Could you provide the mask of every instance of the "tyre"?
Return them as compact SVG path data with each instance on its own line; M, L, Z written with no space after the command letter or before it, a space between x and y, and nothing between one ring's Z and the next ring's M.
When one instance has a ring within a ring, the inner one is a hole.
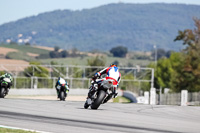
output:
M87 104L87 102L85 102L84 107L86 110L89 106L89 104Z
M0 98L4 98L5 96L5 88L1 88L0 91Z
M65 101L65 95L63 91L61 91L60 94L60 99L61 101Z
M98 109L98 108L104 99L106 94L106 92L102 90L101 89L98 93L97 97L93 103L91 105L91 109Z

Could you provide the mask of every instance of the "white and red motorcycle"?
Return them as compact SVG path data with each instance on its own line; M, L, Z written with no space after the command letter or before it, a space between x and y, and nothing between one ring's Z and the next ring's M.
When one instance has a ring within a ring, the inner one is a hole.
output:
M117 95L116 90L117 87L116 82L114 79L111 79L107 77L108 78L98 79L93 79L91 82L93 88L94 86L95 91L93 95L89 98L86 101L84 105L85 110L86 109L90 106L92 110L93 109L98 109L101 104L105 103L113 97L115 97Z

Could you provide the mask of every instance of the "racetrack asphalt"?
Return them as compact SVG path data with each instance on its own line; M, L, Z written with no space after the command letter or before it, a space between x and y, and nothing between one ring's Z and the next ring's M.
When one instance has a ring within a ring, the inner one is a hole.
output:
M83 109L84 101L72 101L68 100L64 101L54 100L22 99L14 98L6 98L4 99L0 99L0 125L23 128L27 129L43 131L53 133L84 133L88 132L103 133L200 133L200 107L194 106L178 106L148 105L128 103L107 103L100 106L98 110Z

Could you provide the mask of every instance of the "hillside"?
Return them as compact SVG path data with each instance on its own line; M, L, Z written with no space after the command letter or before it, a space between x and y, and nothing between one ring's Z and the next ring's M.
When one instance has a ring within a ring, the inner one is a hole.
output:
M180 50L182 47L181 42L177 43L172 42L178 33L178 30L183 30L187 28L193 28L194 24L192 18L196 17L200 18L200 6L179 4L126 4L121 3L117 4L111 4L91 9L78 11L60 10L39 14L39 15L21 19L17 21L4 24L0 26L0 42L5 42L9 39L17 42L28 41L32 44L54 47L55 46L59 46L64 49L76 48L82 51L90 51L96 49L104 51L107 51L116 46L120 45L128 47L131 51L137 50L148 51L153 49L153 45L157 45L157 47L166 49L167 50Z

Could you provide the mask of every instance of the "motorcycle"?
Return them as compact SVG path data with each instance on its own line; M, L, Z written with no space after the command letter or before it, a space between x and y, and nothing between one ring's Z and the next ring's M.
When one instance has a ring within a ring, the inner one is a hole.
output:
M61 84L63 85L58 85L57 88L59 90L59 94L58 95L60 96L58 96L60 99L60 101L65 101L65 100L67 96L67 94L65 84Z
M87 99L84 105L85 110L86 109L90 106L92 110L93 109L98 109L100 105L107 102L107 101L111 99L114 94L114 89L115 89L117 88L113 85L115 81L111 79L107 79L105 78L101 83L97 84L96 81L97 80L92 80L91 82L95 88L96 91L95 92L91 97Z
M60 83L57 86L56 88L57 88L58 91L58 98L60 98L60 101L65 101L66 97L67 97L67 92L69 91L67 90L66 85L64 80L60 80ZM67 91L67 92L66 92Z
M8 93L9 89L9 84L11 84L11 80L8 78L3 78L3 79L0 83L0 98L4 98Z

